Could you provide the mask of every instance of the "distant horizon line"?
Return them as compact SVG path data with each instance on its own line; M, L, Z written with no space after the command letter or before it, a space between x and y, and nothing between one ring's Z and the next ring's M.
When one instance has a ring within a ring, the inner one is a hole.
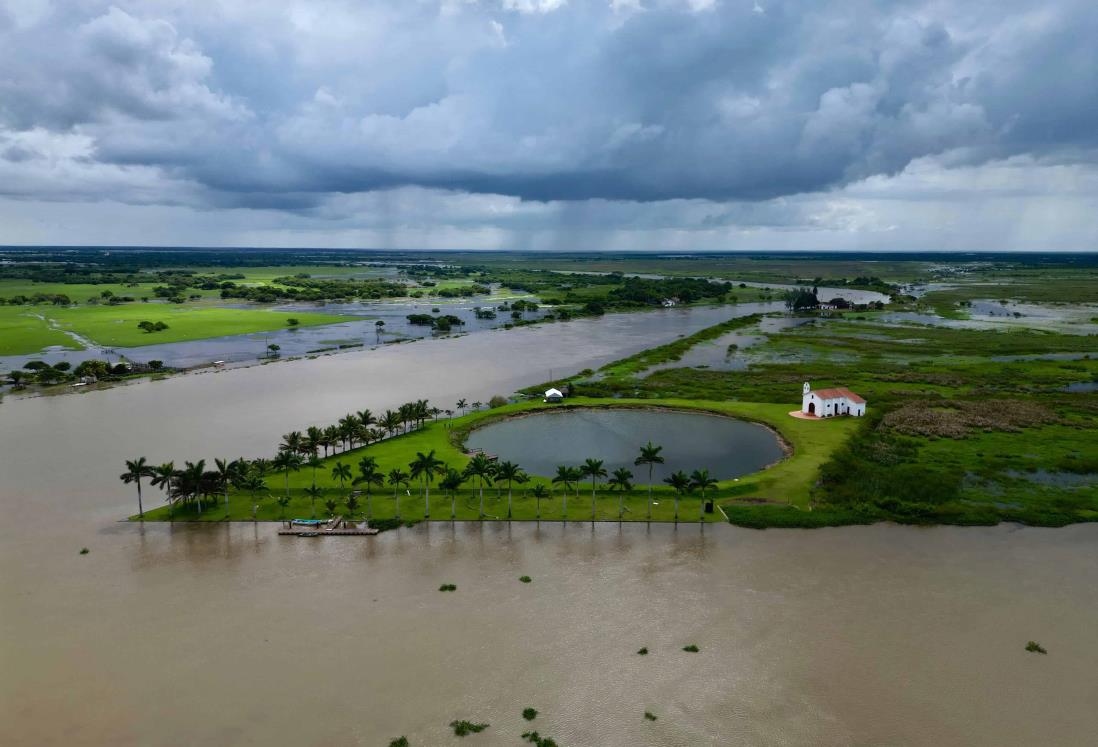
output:
M898 249L771 249L762 250L742 249L644 250L588 249L479 249L465 248L431 249L424 248L328 247L321 246L303 247L283 246L271 247L236 245L203 245L85 244L0 244L0 251L46 250L119 251L159 251L182 250L207 251L290 252L310 251L352 253L467 254L593 255L648 255L668 257L704 255L714 256L731 255L875 255L901 256L906 255L976 256L991 255L1097 255L1098 249L990 249L968 250L933 249L924 250Z

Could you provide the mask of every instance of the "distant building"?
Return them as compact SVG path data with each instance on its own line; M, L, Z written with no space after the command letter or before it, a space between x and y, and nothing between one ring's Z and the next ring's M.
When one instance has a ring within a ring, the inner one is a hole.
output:
M679 298L669 298L663 299L662 304L663 307L668 308L676 306L679 302Z
M813 391L806 381L803 386L802 403L802 413L808 415L822 418L845 415L860 417L865 415L866 401L860 396L845 388L832 388Z
M544 398L546 402L554 403L563 401L564 396L561 391L554 388L551 388L545 392Z

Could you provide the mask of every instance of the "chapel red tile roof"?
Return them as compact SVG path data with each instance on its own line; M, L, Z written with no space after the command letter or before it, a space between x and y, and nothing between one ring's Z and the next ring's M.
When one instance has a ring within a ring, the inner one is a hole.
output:
M826 400L843 398L847 398L852 402L861 404L866 402L863 398L847 389L843 387L817 390L813 392L822 400Z

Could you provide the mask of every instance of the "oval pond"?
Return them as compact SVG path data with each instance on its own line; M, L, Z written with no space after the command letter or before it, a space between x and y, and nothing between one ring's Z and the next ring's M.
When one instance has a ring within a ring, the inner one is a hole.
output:
M558 465L576 466L588 458L603 459L608 473L622 466L632 470L638 483L647 481L647 467L633 466L640 447L650 441L663 447L664 464L654 465L653 476L659 482L676 470L708 469L716 479L728 479L755 472L780 459L784 453L776 434L761 425L721 416L677 411L622 409L571 409L510 418L492 423L471 432L465 446L517 463L529 474L554 475Z

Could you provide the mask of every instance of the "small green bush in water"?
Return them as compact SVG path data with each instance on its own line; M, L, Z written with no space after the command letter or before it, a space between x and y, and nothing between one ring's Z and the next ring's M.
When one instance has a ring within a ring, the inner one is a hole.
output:
M439 587L439 592L445 592L456 591L457 587L455 584L444 584Z
M649 653L647 647L643 647L637 651L637 654L643 656L648 654Z
M1030 652L1043 654L1047 654L1047 652L1038 642L1030 640L1027 644L1025 648L1026 651Z
M463 737L474 733L478 733L488 728L490 724L484 723L475 723L465 720L456 720L449 723L453 729L456 736Z
M522 738L526 741L539 747L558 747L557 743L552 739L548 737L541 737L537 731L522 733Z
M532 580L530 576L524 575L519 578L519 580L523 583L531 583Z
M694 653L699 652L699 648L696 644L691 644L683 647L683 651L688 652Z
M534 719L538 716L538 711L531 707L527 707L522 711L523 718L529 721Z
M407 738L402 736L391 740L389 747L409 747L409 742Z
M658 717L648 711L644 711L644 719L651 721L656 721Z
M84 555L88 554L90 552L88 548L84 547L80 550L79 554Z

